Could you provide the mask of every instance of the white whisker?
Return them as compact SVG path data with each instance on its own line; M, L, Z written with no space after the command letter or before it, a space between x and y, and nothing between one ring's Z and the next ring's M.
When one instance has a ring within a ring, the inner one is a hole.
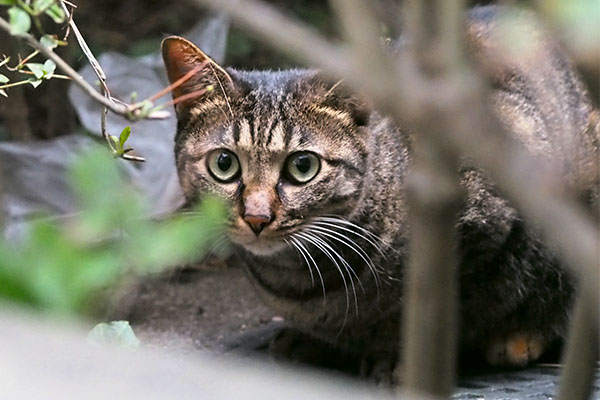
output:
M354 298L354 302L356 315L358 315L359 311L358 306L358 300L357 296L356 289L352 275L356 278L364 294L365 290L358 276L353 269L341 255L322 237L317 233L313 231L308 230L304 233L310 233L313 239L320 244L322 248L321 250L325 252L336 265L340 270L340 265L336 262L335 258L337 258L341 263L348 275L352 289L352 293Z
M345 314L341 330L343 330L348 318L350 305L349 292L346 278L341 268L337 262L333 257L327 250L327 249L320 244L319 241L315 240L315 236L305 232L296 232L295 235L300 238L312 244L317 248L331 260L336 267L342 279L344 286L346 297L346 307Z
M314 288L315 283L314 276L312 269L312 267L305 255L300 248L296 246L294 242L290 240L290 241L284 238L283 241L290 247L294 248L298 253L303 258L306 263L307 264L311 279L311 283Z
M361 258L365 263L373 276L376 285L377 295L379 299L380 284L378 272L371 258L359 245L350 238L334 230L313 224L309 224L308 227L314 232L318 232L322 235L329 237L329 238L338 242L349 248Z
M308 249L304 246L300 240L293 237L289 238L296 247L304 254L308 257L308 258L313 264L316 270L320 280L322 288L323 294L323 302L327 301L326 300L326 290L324 280L321 272L316 262L310 253ZM309 268L311 267L307 259L307 264L309 264ZM313 283L314 286L314 280ZM306 261L306 256L305 259ZM311 276L312 278L312 273Z
M322 225L336 228L353 234L365 240L372 246L386 259L387 259L386 255L382 247L378 242L383 242L380 238L369 231L357 225L346 220L340 218L322 217L317 217L310 222L317 225ZM350 226L352 226L361 231L365 233L364 235L356 231L340 225L340 224L344 224Z

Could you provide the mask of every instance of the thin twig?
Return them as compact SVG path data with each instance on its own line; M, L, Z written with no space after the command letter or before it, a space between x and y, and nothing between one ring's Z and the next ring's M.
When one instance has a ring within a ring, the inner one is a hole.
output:
M81 34L73 18L73 16L65 3L61 2L62 8L68 18L68 25L75 35L77 41L81 49L88 60L101 85L101 93L109 102L114 103L106 81L107 78L105 73L97 60L89 48L85 40ZM108 106L105 104L101 111L101 134L107 143L113 153L115 153L116 149L106 129L107 123Z
M33 52L23 59L21 59L17 65L13 67L11 67L7 65L6 68L10 71L14 72L20 70L23 66L27 62L34 57L39 54L38 50L33 51Z
M174 89L180 86L187 81L194 75L198 72L202 70L211 60L206 60L193 68L189 71L183 76L176 81L149 98L148 101L153 101L161 97L170 92Z
M207 88L203 88L186 94L178 97L160 105L161 106L158 107L163 108L170 105L175 105L188 100L199 97L203 95L207 92L211 90L212 89Z
M78 43L81 49L88 60L94 71L98 77L102 85L107 96L110 96L110 91L106 84L106 75L99 63L89 48L89 47L80 32L72 17L72 16L65 3L61 1L61 5L66 15L69 19L69 25L76 37Z
M14 82L2 85L0 85L0 90L23 85L27 84L31 82L30 80L24 80L22 81Z

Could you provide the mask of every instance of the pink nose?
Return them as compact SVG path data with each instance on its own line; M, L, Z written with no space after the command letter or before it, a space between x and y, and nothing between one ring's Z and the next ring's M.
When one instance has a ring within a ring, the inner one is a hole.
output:
M261 232L271 221L271 217L264 215L244 215L244 220L250 227L256 236L258 237Z

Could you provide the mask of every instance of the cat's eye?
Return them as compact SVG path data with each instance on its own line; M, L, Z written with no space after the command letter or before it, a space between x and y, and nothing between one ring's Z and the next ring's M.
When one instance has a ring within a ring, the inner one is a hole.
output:
M235 154L225 149L219 149L212 151L208 156L207 161L207 169L215 180L224 183L228 183L239 177L241 168L238 160Z
M320 160L315 154L308 152L298 152L289 156L285 165L285 171L288 179L294 183L301 184L306 183L313 179L317 175L320 170Z

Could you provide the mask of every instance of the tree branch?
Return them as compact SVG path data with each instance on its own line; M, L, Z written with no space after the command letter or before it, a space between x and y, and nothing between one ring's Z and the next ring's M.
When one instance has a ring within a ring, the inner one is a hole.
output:
M458 245L456 227L463 193L459 188L459 154L440 142L440 138L453 134L447 129L446 120L456 117L449 106L442 110L435 108L423 109L417 125L419 129L414 142L414 160L406 185L411 235L409 258L401 334L403 346L402 380L409 388L449 398L454 388L458 321L458 258L456 252ZM454 0L408 2L411 7L409 14L418 19L410 24L410 36L418 39L413 43L416 50L408 55L424 74L422 78L430 81L453 80L461 63L461 36L457 32L463 18L461 2ZM457 90L451 86L442 86L441 91Z
M596 362L599 350L599 334L597 305L593 295L582 291L575 306L573 320L568 338L566 356L563 361L564 365L559 388L558 400L590 399L595 374Z
M415 142L414 160L406 185L410 232L410 255L406 273L403 315L401 330L402 345L400 353L402 358L399 381L412 390L449 398L454 388L456 361L457 318L458 312L457 295L458 291L457 272L458 260L456 254L457 245L456 226L461 203L462 193L458 185L458 163L456 157L449 154L437 144L430 133L435 124L429 122L420 127L418 136Z

